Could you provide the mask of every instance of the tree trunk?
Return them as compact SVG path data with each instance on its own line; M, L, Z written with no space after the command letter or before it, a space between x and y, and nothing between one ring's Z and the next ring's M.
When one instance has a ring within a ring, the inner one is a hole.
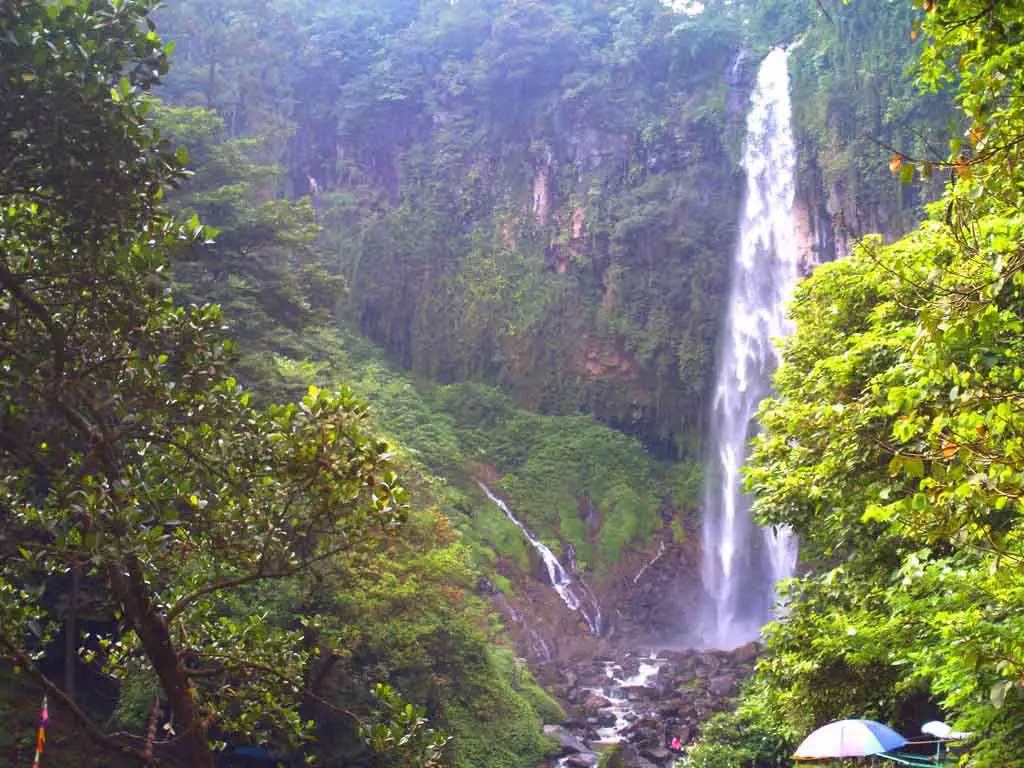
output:
M71 590L67 615L65 621L65 649L64 688L70 700L74 701L76 696L76 675L78 656L78 645L79 635L77 625L77 616L80 590L81 574L81 566L76 563L71 570Z
M138 635L159 679L172 711L177 733L176 750L191 768L214 768L214 759L207 737L206 726L190 690L190 682L179 662L168 627L151 602L149 591L137 563L132 559L125 563L118 563L108 566L108 575L113 591Z
M207 106L210 110L215 108L215 102L214 97L216 74L216 54L211 52L208 64L207 83L206 88Z

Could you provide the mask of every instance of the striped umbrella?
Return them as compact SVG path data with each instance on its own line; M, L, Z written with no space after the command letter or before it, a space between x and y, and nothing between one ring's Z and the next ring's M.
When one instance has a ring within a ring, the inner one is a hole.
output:
M859 757L883 753L900 748L908 743L906 738L884 724L872 720L862 719L847 719L830 723L812 732L799 746L793 756L798 760L834 759L838 758Z

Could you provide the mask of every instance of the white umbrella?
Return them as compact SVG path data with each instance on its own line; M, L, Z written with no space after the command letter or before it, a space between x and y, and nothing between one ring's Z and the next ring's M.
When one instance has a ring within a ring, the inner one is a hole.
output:
M934 736L939 739L948 740L959 740L969 738L971 734L968 732L953 731L949 725L941 721L930 721L921 726L922 733Z

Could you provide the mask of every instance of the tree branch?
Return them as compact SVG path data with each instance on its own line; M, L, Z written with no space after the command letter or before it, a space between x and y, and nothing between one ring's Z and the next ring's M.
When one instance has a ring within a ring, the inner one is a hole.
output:
M250 670L262 673L278 679L290 685L294 685L295 681L278 670L262 664L241 660L237 660L224 656L209 656L213 660L219 660L223 665L223 672ZM354 720L357 724L362 725L362 718L350 710L338 706L320 696L306 686L295 686L299 692L336 713L344 715Z
M828 12L824 6L822 0L816 0L816 3L819 10L825 17L830 23L834 25L835 23L832 17Z
M169 623L179 616L187 607L203 596L226 589L230 589L264 579L282 578L295 574L291 570L279 572L265 572L260 570L241 576L212 583L200 588L176 601L174 605L170 607L166 613L166 621Z
M54 356L54 380L58 379L62 376L65 365L66 351L66 336L63 330L45 307L23 288L22 282L7 266L4 262L0 260L0 285L33 315L41 321L49 333L53 344Z
M350 548L350 544L347 542L314 556L301 559L298 565L278 571L263 571L262 566L257 571L231 579L227 579L212 583L200 588L176 601L168 610L166 614L166 621L169 623L178 616L191 604L204 595L258 581L291 577L313 564L321 562Z

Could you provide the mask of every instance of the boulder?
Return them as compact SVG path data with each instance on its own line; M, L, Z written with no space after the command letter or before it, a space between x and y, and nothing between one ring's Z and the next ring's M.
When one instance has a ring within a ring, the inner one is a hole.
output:
M631 701L639 701L656 697L657 692L654 688L645 686L626 686L621 689L626 698Z
M599 728L615 726L617 718L614 712L604 711L587 718L587 725Z
M641 750L641 756L642 756L657 763L663 763L669 759L672 754L669 749L662 747L649 747Z
M583 672L577 677L575 682L580 686L587 687L599 687L607 685L611 682L607 674L602 670L593 670Z
M734 677L727 675L719 675L708 680L708 692L713 696L720 698L724 698L733 696L739 687Z
M562 755L589 751L587 746L575 735L561 726L557 725L545 725L543 729L544 734L558 739Z
M643 757L635 747L627 745L621 749L620 754L623 764L629 768L659 768L656 764Z
M598 755L592 752L582 752L570 756L565 759L563 764L575 768L592 768L598 764L599 760Z
M690 669L691 670L679 670L671 679L671 686L674 688L684 688L692 684L696 677L694 670Z
M681 700L674 700L663 702L658 706L657 713L661 718L668 718L677 716L680 708L685 706L685 702Z
M663 743L664 727L660 720L656 718L645 717L632 724L628 728L624 729L623 734L627 736L630 742L640 745L654 747L659 746Z
M742 665L747 664L755 660L758 656L760 652L760 646L755 640L748 643L735 649L731 654L732 662L737 665Z
M703 678L710 677L716 675L721 667L721 660L716 656L709 653L704 653L698 657L696 666L694 672L695 676Z
M594 713L602 709L612 706L612 702L605 697L593 691L588 691L584 697L580 705L583 710L589 713Z

